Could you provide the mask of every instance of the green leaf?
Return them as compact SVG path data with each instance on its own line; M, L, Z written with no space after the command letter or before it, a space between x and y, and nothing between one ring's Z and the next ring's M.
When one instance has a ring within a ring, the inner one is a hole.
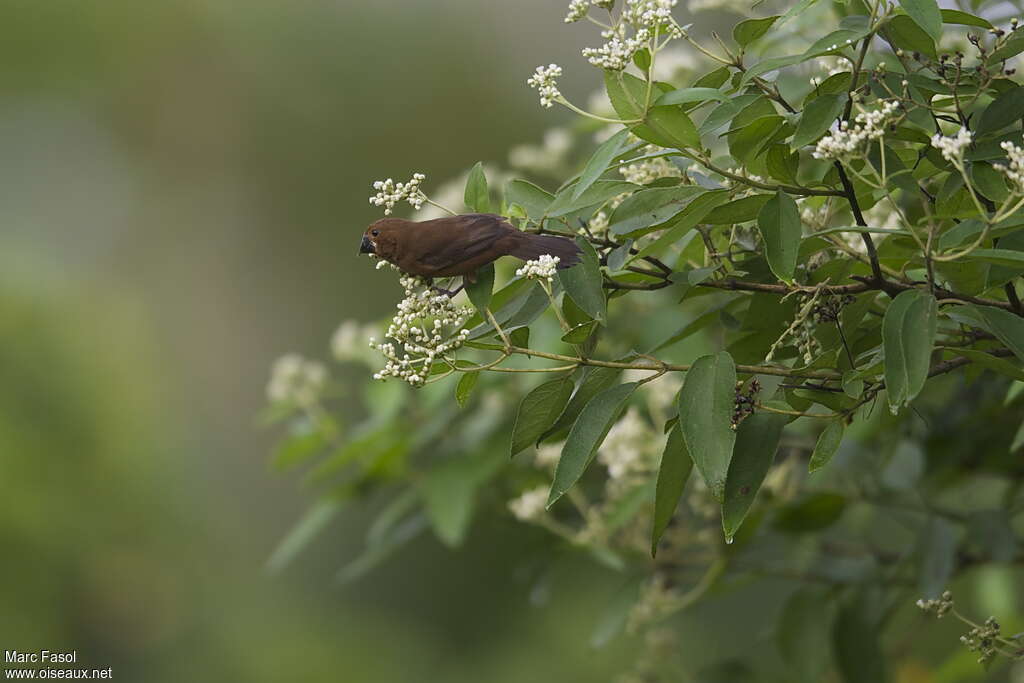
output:
M681 430L689 453L712 495L720 502L724 501L727 476L736 436L731 424L735 399L736 377L735 365L730 355L724 351L714 355L708 355L697 359L687 373L678 404Z
M894 48L903 49L907 51L918 52L931 57L937 57L936 44L930 35L926 32L912 19L906 15L899 14L892 17L885 25L882 31L883 36L887 39Z
M643 111L633 93L639 91L638 85L630 80L640 82L640 88L645 88L644 82L627 73L606 69L604 77L607 94L613 107L620 118L626 120L640 119L643 115Z
M577 306L598 321L604 322L606 318L606 301L602 281L599 258L592 245L586 240L578 237L576 241L581 250L581 260L580 264L572 268L558 270L558 277L567 294Z
M711 100L726 102L730 100L730 96L716 88L702 87L679 88L662 95L653 103L655 107L661 106L689 104L696 102L705 102Z
M943 18L936 0L900 0L900 4L914 22L938 43L942 36L942 28Z
M745 47L765 34L780 17L776 15L757 19L749 19L739 22L733 29L733 38L741 47Z
M952 24L972 26L989 29L993 28L992 24L984 18L957 10L947 9L941 9L941 16L944 24Z
M266 570L272 574L278 573L287 567L298 554L310 544L328 525L342 509L344 502L336 499L325 499L314 503L311 507L279 543L266 563Z
M601 144L587 163L573 191L572 199L577 200L608 168L614 158L620 153L628 138L629 130L623 129Z
M784 183L797 184L797 174L799 170L799 152L790 152L789 146L782 144L773 144L768 148L765 159L767 171L775 179Z
M851 598L849 602L841 607L835 621L832 632L832 639L837 667L844 683L884 683L887 679L884 665L886 658L882 651L879 640L881 632L876 620L869 617L868 612L869 603L862 594Z
M704 216L702 222L714 225L740 223L755 220L764 206L775 195L767 194L758 194L741 198L716 207Z
M618 590L613 594L601 616L596 623L590 637L590 646L595 649L599 649L605 646L625 630L632 610L640 597L641 582L633 576Z
M831 420L819 436L809 462L808 472L812 473L825 466L832 458L839 448L845 431L845 423L842 418Z
M973 307L989 332L993 334L1021 360L1024 361L1024 318L1004 310L992 307L982 306Z
M733 123L733 129L728 132L728 141L730 153L737 161L745 165L760 156L761 150L770 142L777 131L785 125L785 120L780 116L774 114L760 117L752 121L739 123L739 116Z
M799 210L794 200L787 194L780 190L764 204L758 216L758 227L765 245L765 256L772 271L781 281L792 283L797 262L802 234L802 227Z
M561 341L571 344L581 344L587 340L595 328L599 323L595 320L591 320L575 326L563 335Z
M779 651L790 670L796 674L795 683L818 683L828 669L831 649L829 641L832 613L827 597L817 590L804 588L792 594L783 607L776 632Z
M701 149L700 136L690 117L679 106L655 106L650 109L643 125L634 127L633 131L638 137L666 148L687 149Z
M930 294L921 290L914 289L903 292L892 301L884 316L882 330L884 357L884 370L888 399L891 410L895 414L901 406L909 404L921 390L927 380L936 331L938 306L935 298Z
M847 99L845 94L838 95L823 95L816 98L805 106L791 144L793 148L798 148L814 143L829 130L835 120L841 115Z
M956 348L951 350L958 355L969 358L971 362L1018 381L1024 381L1024 369L1014 364L1007 360L990 354L983 351L963 348Z
M388 558L403 546L421 534L428 527L428 520L425 514L417 514L396 525L383 537L375 544L369 547L358 557L340 569L335 577L338 582L343 584L350 583L363 576Z
M613 234L636 236L642 235L654 226L659 226L682 212L694 197L705 192L701 187L690 185L653 188L638 191L627 198L611 213L608 228Z
M479 378L479 372L465 372L460 379L456 387L456 400L460 408L463 408L468 402L470 395L477 383Z
M550 193L531 183L524 180L514 179L507 184L506 191L506 201L509 205L516 204L523 208L531 219L538 220L545 215L554 198Z
M595 396L613 385L621 373L621 369L614 368L592 367L587 370L568 404L551 427L545 431L540 440L545 441L554 436L564 435L572 426L583 409L591 400Z
M542 434L551 427L568 402L573 390L571 375L567 374L559 378L543 383L536 387L525 396L520 403L516 415L512 432L510 454L510 458L532 446L539 440Z
M492 295L495 275L493 263L480 268L477 272L475 282L465 281L465 287L467 295L481 315L486 318L486 310L490 303Z
M750 508L775 456L784 426L787 422L787 416L764 412L751 415L741 422L736 432L736 440L726 479L724 501L722 505L722 519L723 529L727 542L734 537Z
M638 385L634 382L619 385L598 394L586 405L570 431L555 471L554 478L547 504L548 508L576 483L589 465L608 432L624 410L628 401Z
M490 203L488 186L485 174L483 168L482 162L478 162L470 171L465 188L464 195L464 199L465 205L475 212L480 213L490 213Z
M560 191L546 211L546 215L550 217L558 217L577 212L585 208L601 204L618 195L639 189L636 184L615 180L597 180L577 198L573 198L573 188L570 186Z
M983 134L994 132L1013 124L1020 122L1024 111L1024 86L1018 86L1001 93L981 114L976 133Z
M677 420L670 431L660 464L656 488L651 551L652 557L656 556L658 543L674 515L677 505L693 467L693 462L688 452Z
M452 460L444 463L428 472L419 485L426 512L436 536L448 547L457 547L463 542L471 522L475 496L478 485L478 476L474 468L468 465L466 461Z

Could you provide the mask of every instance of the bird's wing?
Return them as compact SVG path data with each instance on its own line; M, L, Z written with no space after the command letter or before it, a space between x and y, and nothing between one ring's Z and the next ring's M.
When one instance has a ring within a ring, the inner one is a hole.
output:
M494 246L496 241L514 229L501 216L490 214L470 214L427 222L413 229L436 232L429 241L430 247L416 259L422 264L441 270L472 260ZM428 243L422 240L420 244Z

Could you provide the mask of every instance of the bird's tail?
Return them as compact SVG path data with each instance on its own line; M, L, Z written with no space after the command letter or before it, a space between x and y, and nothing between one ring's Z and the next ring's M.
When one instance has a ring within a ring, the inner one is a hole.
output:
M566 238L549 235L539 235L520 233L519 245L509 254L525 261L534 260L543 255L548 255L560 258L557 269L566 269L580 262L580 249L573 241Z

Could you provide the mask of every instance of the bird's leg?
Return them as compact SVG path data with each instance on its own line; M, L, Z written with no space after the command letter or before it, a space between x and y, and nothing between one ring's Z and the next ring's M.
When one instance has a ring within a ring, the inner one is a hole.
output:
M439 294L447 295L450 298L454 298L465 286L465 279L464 277L461 283L457 289L451 290L438 287L432 285L431 289Z

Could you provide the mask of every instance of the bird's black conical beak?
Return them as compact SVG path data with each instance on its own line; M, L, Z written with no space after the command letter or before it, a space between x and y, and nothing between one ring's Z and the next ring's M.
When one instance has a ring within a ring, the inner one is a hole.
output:
M371 254L375 253L375 248L373 242L365 235L363 235L361 243L359 253L362 254Z

